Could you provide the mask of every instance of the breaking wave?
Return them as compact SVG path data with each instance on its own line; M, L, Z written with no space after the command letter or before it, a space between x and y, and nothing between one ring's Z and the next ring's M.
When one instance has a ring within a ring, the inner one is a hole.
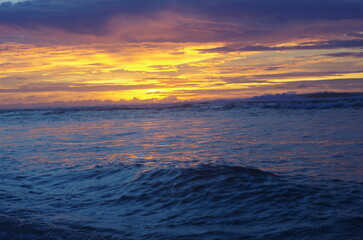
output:
M195 167L155 169L135 172L130 175L132 168L140 169L140 166L129 167L119 164L118 168L101 166L71 174L69 173L57 176L55 182L48 183L54 188L75 188L80 196L74 197L74 193L65 194L61 200L57 195L52 200L40 198L37 200L59 208L55 212L61 208L91 214L84 218L100 221L104 220L107 227L96 224L96 221L83 221L66 218L56 223L58 227L29 219L23 220L7 215L0 215L0 239L101 239L105 237L117 239L289 239L360 239L363 233L363 212L361 207L363 203L362 183L350 182L338 180L327 180L315 181L301 176L287 177L251 168L223 165L200 165ZM87 185L84 181L97 180L97 185ZM8 198L2 191L2 200ZM65 199L75 199L66 204ZM18 215L15 211L11 215Z

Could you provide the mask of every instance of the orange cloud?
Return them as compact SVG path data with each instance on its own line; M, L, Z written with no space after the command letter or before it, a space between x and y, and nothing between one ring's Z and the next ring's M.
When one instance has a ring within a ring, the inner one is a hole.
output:
M109 40L128 32L119 30L111 36L98 36L99 40L92 43L88 41L82 44L41 44L8 42L0 44L0 103L13 102L26 103L85 100L91 99L103 101L108 100L113 101L139 99L162 99L166 98L186 100L241 97L269 93L283 89L282 85L291 86L299 86L289 83L305 81L314 82L314 89L318 87L317 80L361 79L363 66L357 54L346 54L342 57L335 57L341 51L346 53L346 49L339 49L272 51L253 51L247 52L233 51L207 52L202 49L217 49L226 46L226 42L139 42L113 42ZM277 48L281 47L298 46L302 41L296 40L269 46ZM359 91L359 86L350 82L351 91ZM140 29L148 28L157 23L152 22ZM84 36L74 35L76 43ZM164 31L175 31L166 24ZM309 88L287 89L290 90L305 91ZM321 42L327 39L314 40L312 37L311 42ZM186 19L194 24L199 22L193 19ZM165 21L171 18L171 15L165 15ZM140 30L146 36L148 31ZM110 26L114 27L115 22L111 22ZM237 46L239 42L231 44ZM69 38L69 34L64 37Z

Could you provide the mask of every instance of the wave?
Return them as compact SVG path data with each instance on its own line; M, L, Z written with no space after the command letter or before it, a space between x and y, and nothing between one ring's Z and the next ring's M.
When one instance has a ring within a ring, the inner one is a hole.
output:
M40 221L29 219L24 219L16 217L0 214L0 239L3 240L105 240L107 239L114 240L118 239L111 236L104 237L89 230L73 230L62 227L57 226L53 224L45 223Z
M65 196L60 201L73 211L93 212L88 218L94 218L91 222L78 222L67 219L63 224L69 226L72 230L64 230L37 223L31 224L25 223L26 227L12 218L0 215L2 239L24 239L20 237L29 235L29 239L99 239L97 238L84 238L96 233L109 233L116 238L125 239L271 239L359 239L362 235L363 212L361 208L363 202L362 183L328 180L314 181L301 176L292 177L282 176L252 168L224 165L203 165L185 168L171 168L142 170L141 166L101 166L73 173L68 173L58 177L57 183L51 183L51 188L76 188L80 199L67 203L63 202L72 196ZM89 228L86 233L75 230ZM53 206L60 206L54 198ZM111 230L104 229L104 225L110 226ZM95 183L91 186L85 182Z

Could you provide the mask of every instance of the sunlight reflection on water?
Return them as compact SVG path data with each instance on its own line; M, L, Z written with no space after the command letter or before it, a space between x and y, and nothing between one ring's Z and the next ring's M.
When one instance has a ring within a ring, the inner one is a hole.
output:
M212 239L230 237L234 239L271 239L275 240L286 239L287 234L293 238L298 230L299 237L329 234L326 239L360 239L351 237L361 236L358 226L362 221L362 186L363 112L355 108L318 110L274 109L252 108L192 107L180 109L116 110L108 111L100 109L74 110L36 110L12 113L0 112L0 178L2 182L0 186L0 220L7 232L24 234L24 230L18 219L29 218L32 224L25 223L26 228L33 234L33 229L50 234L68 234L68 229L88 231L92 236L96 233L127 239ZM43 223L51 223L63 228L58 230ZM336 230L337 235L333 232L326 233L327 228Z
M323 110L313 114L305 114L303 110L287 110L283 111L254 109L237 109L221 111L198 111L192 110L174 111L141 111L121 111L104 112L80 111L63 114L43 115L35 111L29 115L28 121L24 122L21 115L17 118L12 115L12 120L2 125L0 139L3 143L1 147L3 153L10 152L12 156L25 164L31 163L40 168L44 162L54 165L78 166L84 168L97 165L117 163L130 164L141 163L153 168L164 165L182 166L215 163L251 166L265 170L297 174L301 172L313 176L353 178L362 178L355 174L362 166L357 162L362 153L359 149L363 142L359 133L363 129L360 120L352 117L350 113L339 113L339 120L336 111L352 111L351 109ZM339 168L344 164L344 171L352 171L348 174Z

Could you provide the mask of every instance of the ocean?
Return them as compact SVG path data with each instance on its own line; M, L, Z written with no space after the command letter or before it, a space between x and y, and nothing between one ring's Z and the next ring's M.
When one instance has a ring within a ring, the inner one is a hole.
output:
M266 101L242 101L238 100L148 105L24 109L0 109L0 239L19 240L52 240L137 239L148 240L179 239L192 240L233 239L270 240L276 239L361 240L363 232L363 98L356 97L318 100Z

